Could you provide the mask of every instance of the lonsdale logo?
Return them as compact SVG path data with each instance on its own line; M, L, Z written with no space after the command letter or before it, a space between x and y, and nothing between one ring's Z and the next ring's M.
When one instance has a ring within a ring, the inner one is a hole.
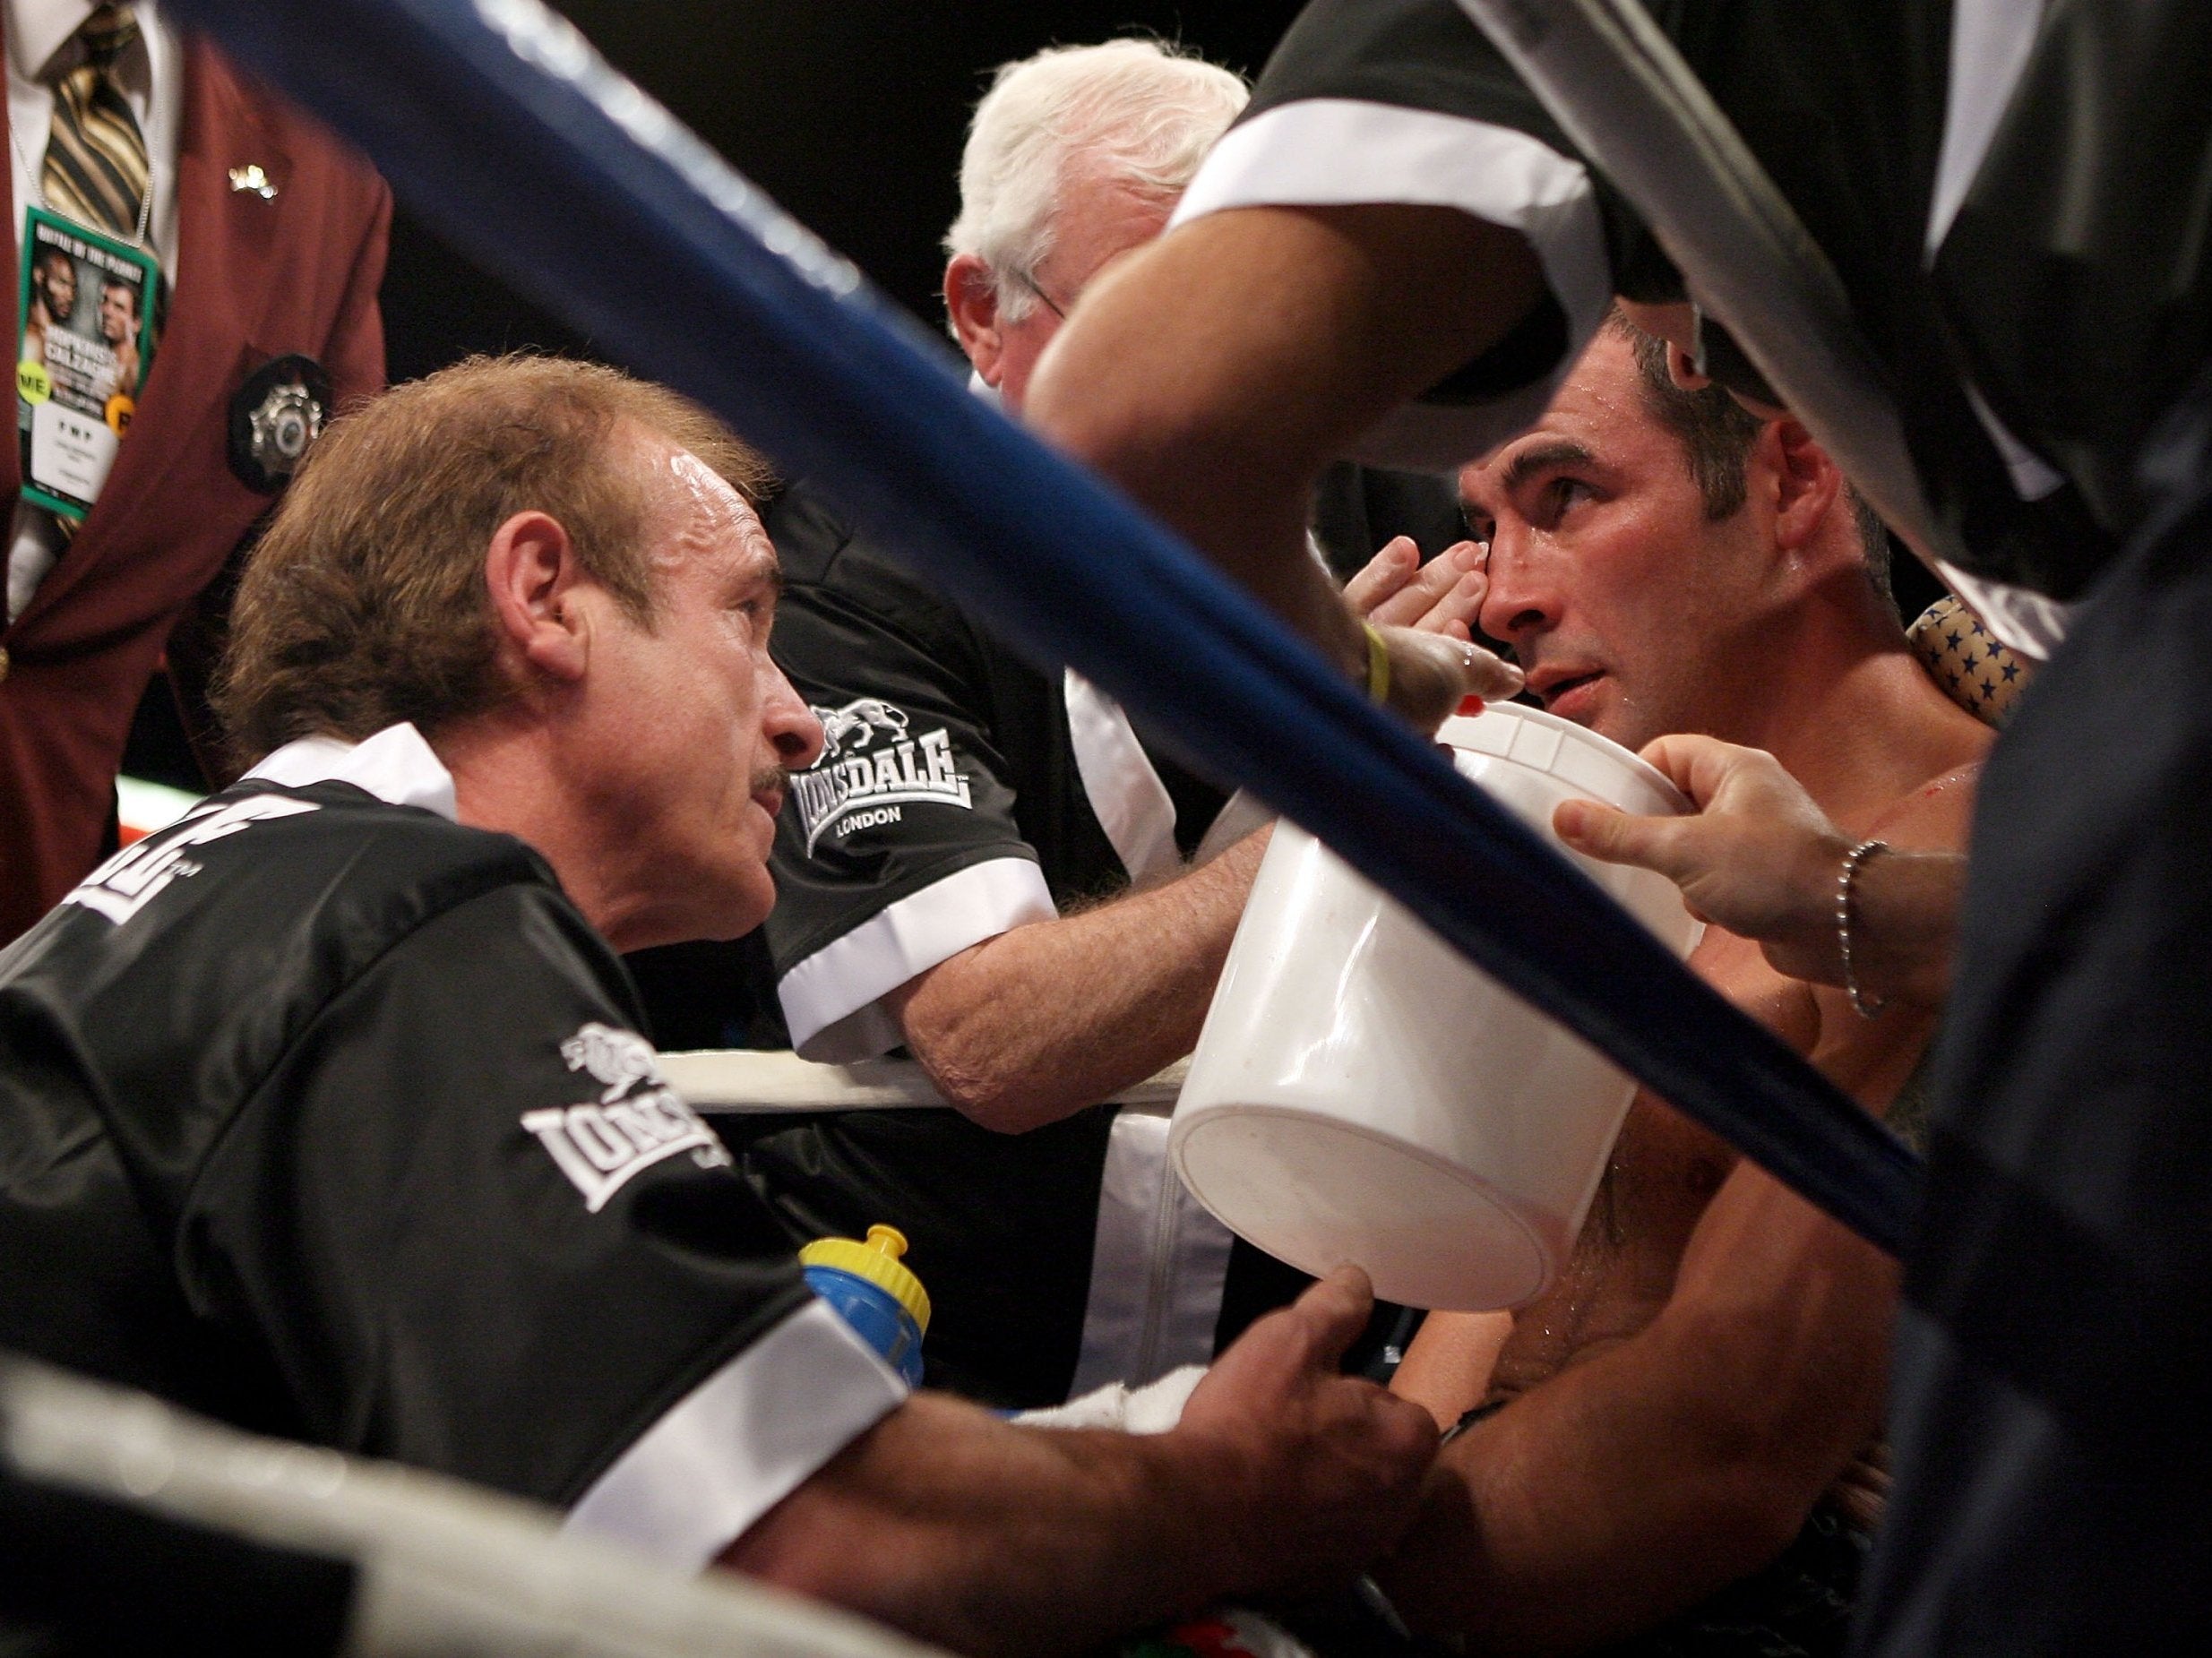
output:
M702 1169L730 1166L731 1156L715 1135L663 1079L652 1045L634 1033L592 1021L558 1046L568 1070L585 1070L603 1087L598 1100L525 1112L520 1126L538 1138L560 1170L584 1196L588 1211L596 1214L636 1174L681 1152L690 1151L692 1163Z
M878 699L861 697L838 709L813 708L824 730L824 752L814 767L790 778L809 855L824 833L879 827L899 820L902 803L934 803L972 810L968 781L956 768L948 734L942 727L908 737L908 714Z

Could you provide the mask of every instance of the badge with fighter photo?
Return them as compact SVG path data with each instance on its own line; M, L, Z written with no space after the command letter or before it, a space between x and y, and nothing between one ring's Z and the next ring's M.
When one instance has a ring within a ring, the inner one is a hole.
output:
M154 353L159 268L151 253L33 205L27 210L22 249L17 379L19 439L23 499L71 520L82 520L98 497L130 423Z

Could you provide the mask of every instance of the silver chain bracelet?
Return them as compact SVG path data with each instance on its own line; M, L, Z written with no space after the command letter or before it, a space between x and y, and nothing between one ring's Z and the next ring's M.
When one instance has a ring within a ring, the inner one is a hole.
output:
M1853 884L1863 863L1875 853L1889 850L1886 841L1872 838L1852 847L1844 857L1838 881L1835 915L1845 986L1853 1008L1861 1018L1872 1020L1887 1007L1887 998L1866 999L1862 993L1855 975L1852 933L1854 912Z

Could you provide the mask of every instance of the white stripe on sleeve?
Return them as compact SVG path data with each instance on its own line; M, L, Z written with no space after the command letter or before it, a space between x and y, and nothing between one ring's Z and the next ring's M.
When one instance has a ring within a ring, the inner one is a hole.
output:
M739 1353L662 1416L618 1457L571 1509L562 1529L621 1540L679 1569L701 1570L778 1502L808 1479L846 1445L904 1402L908 1389L831 1307L816 1299L791 1314Z
M875 1057L902 1044L904 1035L881 999L912 978L977 943L1029 922L1055 919L1058 912L1038 865L1029 859L1005 856L968 866L895 902L855 929L796 963L779 980L778 992L795 1049L803 1058L819 1062L848 1063Z

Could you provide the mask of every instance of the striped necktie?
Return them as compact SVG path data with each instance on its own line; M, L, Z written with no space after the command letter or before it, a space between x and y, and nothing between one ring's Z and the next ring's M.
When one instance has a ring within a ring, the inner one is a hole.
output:
M130 4L104 4L97 7L75 34L82 48L82 60L57 79L49 140L44 161L41 188L48 207L85 225L135 240L150 183L146 142L113 69L116 60L139 37L139 27Z

